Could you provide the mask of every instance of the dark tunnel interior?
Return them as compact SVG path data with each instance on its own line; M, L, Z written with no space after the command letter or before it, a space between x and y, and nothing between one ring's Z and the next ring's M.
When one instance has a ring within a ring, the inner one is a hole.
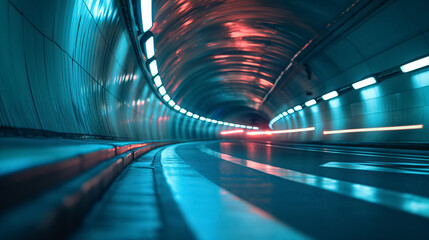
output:
M115 171L99 178L106 183L94 196L100 195L121 172L114 167L99 167L112 159L121 158L123 170L148 152L154 162L150 166L156 175L157 159L166 159L163 181L168 181L174 196L175 187L169 178L168 165L173 156L206 159L202 155L187 153L191 148L230 162L214 169L217 174L230 174L228 164L236 164L272 174L266 167L253 162L243 163L243 159L257 156L262 151L269 164L283 153L260 148L252 143L274 144L322 152L317 146L339 146L335 151L326 147L324 154L343 152L345 147L379 147L417 149L424 155L429 145L429 2L424 0L119 0L1 0L0 5L0 150L0 189L12 197L0 201L0 226L3 211L33 199L39 193L58 186L53 179L60 184L97 168ZM218 177L194 160L189 160L188 164L209 179L244 199L248 196L227 183L228 178ZM406 159L423 158L410 153L373 151L368 156L410 156ZM163 146L170 144L196 141L219 141L219 145L194 146L190 143L170 148ZM85 213L99 196L80 205ZM255 196L255 205L282 221L281 217L257 204L259 198ZM322 231L322 235L309 235L319 239L333 239ZM182 236L189 236L192 226L179 231ZM299 168L280 176L291 181L300 182L288 176ZM158 147L166 150L152 156L150 151ZM329 162L318 165L338 168L340 165ZM233 156L233 152L248 151L246 156ZM66 236L49 230L47 236ZM58 164L45 171L40 165ZM243 170L232 177L252 174ZM426 187L427 178L416 181ZM344 179L344 187L355 179ZM405 168L400 162L393 168ZM64 166L59 163L65 159L69 162ZM76 229L67 227L66 234ZM391 196L386 191L379 196ZM33 185L26 184L36 178ZM416 171L414 166L406 171ZM244 148L237 143L248 144ZM298 223L292 227L303 227Z

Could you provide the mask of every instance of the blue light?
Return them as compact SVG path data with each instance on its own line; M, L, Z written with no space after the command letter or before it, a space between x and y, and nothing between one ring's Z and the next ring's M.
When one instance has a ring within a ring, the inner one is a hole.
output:
M170 96L167 94L163 96L163 99L167 102L171 100Z
M172 100L171 100L167 103L171 106L174 107L175 106L175 102Z
M336 91L332 91L322 96L322 99L326 101L327 100L334 98L338 96L338 92Z
M142 20L143 32L150 30L153 24L152 21L152 0L141 0L141 11L142 17L141 15Z
M291 114L295 112L293 109L291 109L287 110L288 113Z
M298 111L302 110L302 106L300 105L298 105L293 108L295 109L293 110Z
M429 56L424 58L423 58L406 64L400 67L401 71L404 73L405 73L419 69L424 67L429 66Z
M145 49L147 58L149 59L153 57L155 53L154 38L152 35L145 43Z
M162 81L159 75L154 78L154 82L157 88L158 87L162 85Z
M166 94L166 91L164 87L162 85L158 90L162 97L163 96Z
M374 77L371 77L367 78L353 84L352 85L353 88L355 89L359 89L376 83L376 79Z
M306 106L309 107L316 104L317 103L316 100L312 99L306 102L305 103Z
M154 76L158 74L158 69L156 60L152 60L154 61L150 62L149 67L150 71L152 76Z

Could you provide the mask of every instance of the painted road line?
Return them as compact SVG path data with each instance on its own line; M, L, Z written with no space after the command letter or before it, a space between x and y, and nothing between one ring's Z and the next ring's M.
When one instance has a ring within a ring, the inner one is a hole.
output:
M215 151L207 147L201 145L197 147L203 152L221 159L227 161L256 170L291 181L311 186L364 201L388 207L423 217L429 218L429 198L424 197L408 193L404 193L378 188L366 185L348 182L339 180L300 172L281 168L253 161L236 157Z
M309 239L309 238L277 220L267 213L260 209L240 199L234 195L210 181L184 162L175 152L176 147L186 145L182 144L169 147L162 151L161 160L164 174L173 194L173 197L177 203L187 222L198 239L261 239Z
M408 163L386 162L330 162L320 165L320 167L338 168L345 169L358 170L369 171L386 172L406 174L429 175L429 164L425 163Z

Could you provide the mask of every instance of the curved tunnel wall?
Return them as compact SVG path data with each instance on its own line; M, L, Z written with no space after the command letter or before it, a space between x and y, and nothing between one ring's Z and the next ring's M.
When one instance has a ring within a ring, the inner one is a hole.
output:
M426 11L429 7L429 1L406 1L402 0L393 2L353 28L344 32L342 37L329 43L323 50L314 53L294 66L266 103L271 109L275 109L274 116L290 108L309 100L358 81L366 77L401 65L415 59L429 54L429 18ZM324 101L283 118L272 125L274 129L290 129L316 126L315 132L276 135L277 140L303 141L352 142L429 142L429 69L425 68L419 71L397 75L389 78L375 85L362 89L354 90L329 101ZM323 135L322 130L329 130L406 125L423 124L425 128L417 130L384 132L337 134L339 135ZM303 64L308 65L312 73L312 79L308 81ZM313 96L306 95L306 91L311 91Z
M146 75L140 67L127 30L122 10L119 1L61 0L27 1L11 0L1 1L0 12L0 82L0 125L2 130L15 132L21 135L38 135L72 137L92 136L116 139L186 139L215 138L220 128L183 116L165 105L153 94Z

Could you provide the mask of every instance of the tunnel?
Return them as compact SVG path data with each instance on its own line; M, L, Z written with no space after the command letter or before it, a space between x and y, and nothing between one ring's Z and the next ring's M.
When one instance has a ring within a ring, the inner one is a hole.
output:
M0 239L311 239L429 239L429 0L86 0L1 0L0 5L0 218Z

